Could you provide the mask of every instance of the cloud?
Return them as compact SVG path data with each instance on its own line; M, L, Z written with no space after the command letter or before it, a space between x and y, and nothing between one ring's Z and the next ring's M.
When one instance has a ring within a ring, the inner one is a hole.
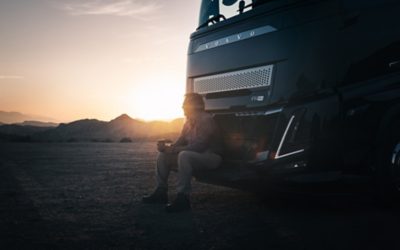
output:
M19 75L0 75L0 80L8 80L6 79L17 80L24 79L24 77Z
M155 12L161 8L160 4L154 1L136 0L87 0L85 1L73 1L69 3L65 3L60 7L72 15L106 15L113 16L130 17L134 17L140 19L150 19Z

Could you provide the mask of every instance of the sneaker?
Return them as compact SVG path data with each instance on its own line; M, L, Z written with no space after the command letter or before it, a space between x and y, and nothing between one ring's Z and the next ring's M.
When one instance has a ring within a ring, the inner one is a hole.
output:
M188 195L182 193L178 193L176 198L173 203L167 205L166 207L166 211L172 213L177 212L181 212L191 210L191 206L190 201Z
M164 204L168 203L168 199L167 190L159 188L158 188L150 195L145 196L142 198L142 202L148 204Z

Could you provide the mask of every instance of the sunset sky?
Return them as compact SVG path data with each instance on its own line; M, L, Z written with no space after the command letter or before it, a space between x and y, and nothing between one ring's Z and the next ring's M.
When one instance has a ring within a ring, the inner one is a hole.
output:
M0 111L15 111L54 118L61 123L84 118L95 118L103 120L110 120L123 113L145 120L170 119L183 116L181 109L185 86L186 56L190 33L194 31L197 25L200 0L36 0L32 1L20 0L0 0Z

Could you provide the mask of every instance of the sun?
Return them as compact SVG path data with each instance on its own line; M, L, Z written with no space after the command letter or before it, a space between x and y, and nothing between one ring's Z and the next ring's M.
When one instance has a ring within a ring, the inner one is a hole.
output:
M175 77L166 75L162 78L157 76L150 76L134 86L131 94L133 102L132 111L131 113L137 118L148 121L155 120L171 120L176 118L183 117L183 112L181 108L184 96L185 85Z

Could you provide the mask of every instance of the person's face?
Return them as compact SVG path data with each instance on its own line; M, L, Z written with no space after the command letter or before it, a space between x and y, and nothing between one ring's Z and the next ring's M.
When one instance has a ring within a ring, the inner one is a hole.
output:
M193 105L188 103L184 103L182 107L184 111L184 115L188 118L194 117L198 112L199 111L198 107L197 107Z

